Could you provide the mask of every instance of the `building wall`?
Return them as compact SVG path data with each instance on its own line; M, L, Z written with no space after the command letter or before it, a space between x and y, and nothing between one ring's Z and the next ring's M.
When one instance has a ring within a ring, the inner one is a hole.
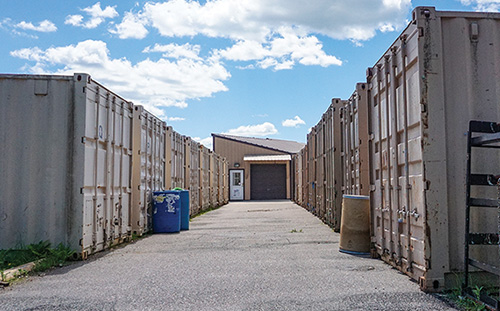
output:
M287 153L264 148L214 136L214 151L218 154L226 158L229 163L229 170L236 169L244 169L244 192L245 190L244 199L246 200L250 200L250 164L286 164L287 172L287 178L286 182L287 188L287 199L291 199L290 161L272 161L264 162L260 161L256 162L245 162L243 159L245 155L287 155ZM240 167L235 167L235 163L239 163Z

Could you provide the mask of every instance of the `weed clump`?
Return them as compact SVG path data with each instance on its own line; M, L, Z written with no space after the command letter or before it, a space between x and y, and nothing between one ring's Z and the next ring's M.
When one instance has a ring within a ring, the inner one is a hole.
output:
M0 272L9 269L31 262L37 262L33 270L36 272L44 271L52 267L60 265L72 257L74 252L68 247L64 246L62 243L53 248L51 247L51 243L48 241L40 241L39 243L35 243L16 249L0 250Z

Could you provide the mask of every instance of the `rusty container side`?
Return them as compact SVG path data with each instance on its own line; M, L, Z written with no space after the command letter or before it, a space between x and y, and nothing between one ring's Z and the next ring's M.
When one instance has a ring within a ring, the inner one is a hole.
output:
M71 76L26 75L0 75L0 104L2 108L0 119L0 145L2 156L0 160L0 195L2 199L0 223L0 250L47 240L54 244L63 243L84 257L127 239L130 235L131 183L130 177L131 163L133 105L95 81L87 74L78 73Z
M374 230L372 239L376 246L378 254L386 261L418 281L422 289L431 291L453 286L455 273L463 270L463 250L465 231L465 214L466 134L469 121L474 119L499 122L500 118L500 88L498 84L500 63L500 14L467 12L440 12L431 7L418 7L413 12L413 20L398 39L368 73L370 120L370 133L373 138L370 147L372 192L371 197ZM481 213L472 209L472 214L481 224L481 230L492 231L496 226L496 217L494 211ZM497 171L500 161L497 155L491 155L472 168L480 172ZM494 263L499 261L497 253L482 251L477 256Z
M133 133L132 174L132 190L131 227L134 234L141 235L153 229L151 220L152 210L152 192L164 189L165 165L165 151L166 123L162 121L150 113L141 106L134 106Z

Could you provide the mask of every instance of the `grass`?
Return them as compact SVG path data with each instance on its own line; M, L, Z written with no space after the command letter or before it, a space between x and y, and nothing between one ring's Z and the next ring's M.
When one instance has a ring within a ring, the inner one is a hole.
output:
M37 261L33 271L38 272L44 271L52 267L64 264L67 260L71 258L74 252L70 249L62 244L57 245L54 249L49 241L41 241L38 243L34 243L18 249L0 250L0 272L9 269L31 262Z
M294 228L294 229L291 230L290 233L301 233L304 231L302 229L298 230Z
M476 285L472 290L474 296L475 296L476 300L470 298L466 296L462 295L461 289L460 287L456 287L448 292L447 297L450 300L463 310L472 311L476 311L489 310L482 303L478 302L480 297L481 293L488 291L484 287Z

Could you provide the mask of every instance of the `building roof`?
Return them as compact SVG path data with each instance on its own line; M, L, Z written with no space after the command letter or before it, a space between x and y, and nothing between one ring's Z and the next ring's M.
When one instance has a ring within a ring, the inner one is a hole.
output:
M290 161L291 159L291 155L245 155L243 160L246 161L256 162L265 161Z
M304 149L305 144L293 141L264 138L245 137L237 136L222 134L214 134L213 132L212 136L248 144L268 149L282 152L290 154L294 154L299 152L303 147Z

